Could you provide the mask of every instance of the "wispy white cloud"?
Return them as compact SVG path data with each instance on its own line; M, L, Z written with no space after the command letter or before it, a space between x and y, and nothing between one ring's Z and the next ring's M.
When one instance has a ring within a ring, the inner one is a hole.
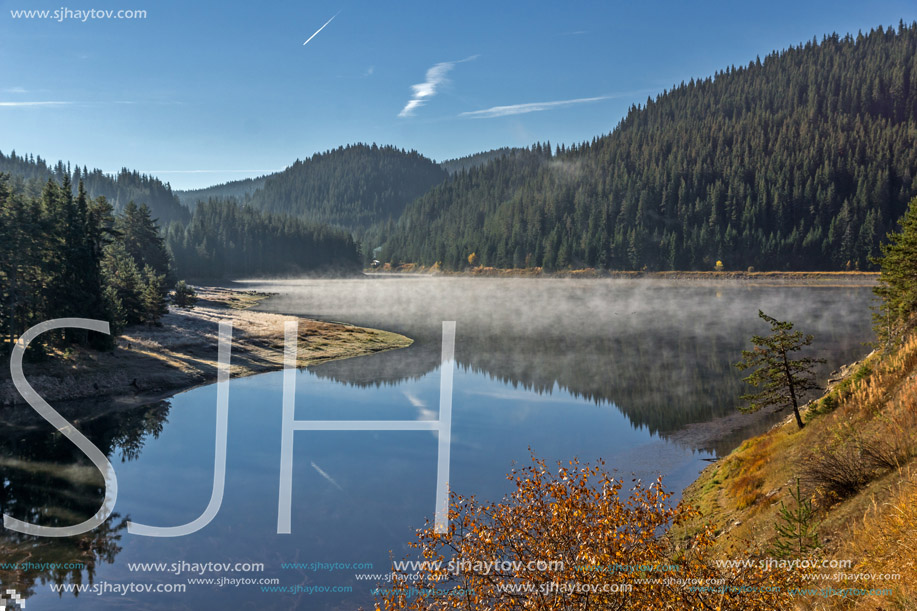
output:
M69 105L73 102L65 101L28 101L18 102L0 101L0 107L43 107Z
M405 390L403 393L412 406L417 409L418 413L417 420L436 420L438 416L437 412L431 409L427 406L426 402L410 392Z
M409 391L406 390L402 392L414 408L422 408L426 407L426 403L421 399Z
M343 487L336 482L332 477L317 465L314 461L310 461L312 467L325 479L334 486L340 490L344 491Z
M458 116L474 118L494 118L543 111L580 104L596 102L604 100L610 99L614 96L597 96L599 97L582 98L556 101L528 103L500 106L496 106L483 110L463 112Z
M118 105L142 105L165 106L182 106L186 104L182 101L172 100L122 100L86 102L82 104L95 106L111 104Z
M491 399L530 403L561 403L568 404L577 402L576 398L569 396L546 394L539 394L533 391L506 391L502 390L494 391L466 390L463 393L467 395L479 396Z
M156 101L144 100L140 101L132 100L98 100L96 101L0 101L0 107L42 107L65 106L76 105L82 107L96 107L114 105L118 106L131 105L183 105L183 102L166 100L160 101Z
M366 70L362 76L367 77L373 75L374 71L374 66L369 66Z
M338 13L333 16L307 39L303 44L304 47L306 45L314 38L328 25L340 14L340 10Z
M13 87L11 88L7 88L3 90L3 91L7 93L22 94L28 93L28 92L25 88L21 87Z
M479 56L475 55L462 60L438 63L427 70L425 82L412 85L413 95L398 115L400 117L406 117L413 116L415 109L425 104L427 100L435 95L438 89L443 83L447 82L446 76L456 64L471 61Z
M593 97L544 102L527 103L493 107L481 110L464 112L459 114L460 117L479 118L494 118L550 110L575 105L595 102L612 99L631 98L659 91L658 89L649 88L638 90L614 93L607 95Z

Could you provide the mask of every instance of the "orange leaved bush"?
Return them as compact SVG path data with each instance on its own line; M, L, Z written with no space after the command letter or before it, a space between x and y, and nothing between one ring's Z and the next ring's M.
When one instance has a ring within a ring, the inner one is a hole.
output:
M611 476L601 462L593 466L572 461L552 471L543 460L532 458L532 465L513 471L508 477L516 488L499 503L485 503L453 493L448 533L436 534L429 523L411 544L417 553L410 570L394 570L391 582L380 589L376 610L520 610L717 609L768 610L793 608L790 588L800 583L801 573L767 569L756 562L719 566L709 552L714 535L709 529L675 538L674 529L698 513L682 504L674 505L658 479L648 486L634 479L626 489L624 481Z

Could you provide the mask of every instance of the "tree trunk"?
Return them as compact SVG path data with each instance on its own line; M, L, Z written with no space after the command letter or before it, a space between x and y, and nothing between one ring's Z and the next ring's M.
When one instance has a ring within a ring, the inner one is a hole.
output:
M9 343L7 347L11 357L15 345L16 331L16 322L15 318L17 313L17 301L16 297L18 278L17 270L15 264L11 267L9 280L10 286L7 306L8 310L8 326L7 330Z
M805 427L804 423L801 418L800 413L797 406L796 406L794 402L794 413L797 424L800 430L801 429Z
M805 426L800 414L792 376L790 370L786 352L783 352L784 370L787 380L787 384L790 394L795 417L799 429L801 429Z

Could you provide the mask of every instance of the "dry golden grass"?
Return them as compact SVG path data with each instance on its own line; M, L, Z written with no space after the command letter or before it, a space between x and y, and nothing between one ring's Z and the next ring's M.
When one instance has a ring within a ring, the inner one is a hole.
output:
M759 438L748 444L745 452L734 457L727 473L731 471L734 475L729 481L724 492L734 498L737 508L741 509L754 506L763 494L764 474L768 456L773 442L773 438Z
M845 580L814 582L813 588L893 588L891 596L801 597L795 602L800 609L917 610L917 437L917 337L910 337L891 353L870 355L865 362L854 368L820 400L812 404L806 415L807 425L801 432L790 421L750 440L707 470L684 493L685 500L701 510L703 518L723 533L716 542L722 550L751 543L764 547L774 538L779 501L788 502L788 485L815 463L830 455L845 456L850 468L861 470L866 476L861 486L843 497L828 495L816 478L808 482L806 497L823 499L816 519L825 557L855 563L845 573L901 574L898 580L861 581Z
M890 596L879 597L873 596L852 597L843 601L838 608L868 611L905 610L917 610L917 513L917 472L912 464L903 469L897 483L888 490L884 501L874 495L871 505L853 529L840 554L860 560L849 573L867 573L873 575L899 575L897 580L869 580L869 588L890 588L895 592ZM852 580L842 582L843 587L863 587L862 583L857 586Z

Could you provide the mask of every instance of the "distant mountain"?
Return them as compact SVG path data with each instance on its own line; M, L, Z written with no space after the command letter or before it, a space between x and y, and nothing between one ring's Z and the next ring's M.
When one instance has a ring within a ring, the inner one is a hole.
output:
M181 203L193 211L196 205L200 202L223 199L233 199L239 202L243 202L251 196L257 189L261 188L269 175L258 177L232 181L205 188L190 190L174 191Z
M542 266L549 269L589 266L617 269L713 269L719 260L726 269L869 269L879 244L917 192L917 23L879 29L855 37L832 35L775 53L738 68L731 66L703 80L692 80L634 107L610 134L570 148L537 145L460 173L410 204L397 224L374 227L383 259L461 268L471 261L497 267Z
M511 147L504 147L500 148L465 156L440 162L440 166L444 168L451 176L463 170L467 170L484 165L494 160L514 153L523 149Z
M193 210L197 203L212 200L234 200L238 203L252 203L252 197L255 192L263 187L266 181L276 177L283 172L279 172L258 177L232 181L200 189L174 191L182 204ZM510 147L504 147L457 158L443 161L438 164L450 175L479 166L521 149ZM430 169L426 164L422 164L420 170L425 173ZM395 150L390 147L381 147L380 151ZM436 183L441 182L442 178L434 175ZM364 145L357 145L349 148L358 148Z
M407 151L389 146L355 144L314 155L307 160L298 160L285 170L265 178L263 185L241 201L265 212L287 214L315 222L328 223L350 230L360 230L375 223L398 218L409 203L449 177L447 172L433 161L414 151Z
M163 184L159 179L124 168L116 175L105 174L99 169L89 170L85 167L71 166L60 161L53 167L40 157L19 155L14 151L7 155L0 152L0 173L10 174L18 188L34 196L39 194L43 185L51 178L60 183L65 176L69 176L75 193L81 179L91 199L104 195L114 207L116 212L121 212L130 201L148 206L162 227L173 221L186 222L190 219L189 210L182 205L167 183Z

